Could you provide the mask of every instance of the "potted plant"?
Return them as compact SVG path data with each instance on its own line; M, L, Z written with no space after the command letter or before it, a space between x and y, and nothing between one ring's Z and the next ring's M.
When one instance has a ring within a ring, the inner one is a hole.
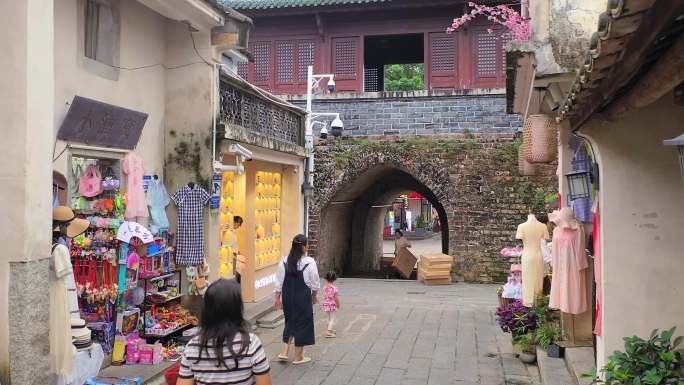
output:
M514 347L519 352L518 357L523 363L530 364L534 363L536 360L536 348L537 342L536 337L536 333L533 331L525 334L515 339Z
M428 228L427 224L423 218L422 216L419 216L416 222L416 230L415 232L417 237L425 237L427 234L427 228Z
M520 300L516 300L503 308L501 308L496 311L497 321L504 332L512 333L514 339L536 329L537 325L537 317L531 308L525 307Z
M556 342L560 340L561 335L560 328L557 323L552 321L553 322L542 323L536 330L537 343L542 349L547 351L547 356L554 358L562 358L564 354L564 347L559 346Z
M683 337L678 337L672 341L675 332L675 328L665 331L653 330L647 341L637 336L625 337L625 352L615 352L601 370L601 377L597 376L596 369L583 375L584 378L592 378L594 384L617 385L653 385L680 384L684 383L684 359L681 352L676 349L682 341Z

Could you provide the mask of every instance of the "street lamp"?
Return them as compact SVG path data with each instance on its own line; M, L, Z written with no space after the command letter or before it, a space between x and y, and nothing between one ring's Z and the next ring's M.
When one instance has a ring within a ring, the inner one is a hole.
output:
M569 188L569 197L570 201L577 199L591 197L590 171L576 171L564 175L566 176Z
M322 81L327 78L327 88L329 92L334 92L336 85L334 79L334 74L327 74L315 75L313 72L313 66L307 66L307 72L306 112L307 112L305 123L305 147L307 151L307 156L305 164L305 185L310 187L302 191L304 194L305 215L304 222L305 225L304 232L308 237L309 223L309 217L310 201L313 194L313 173L314 165L313 142L313 134L314 118L325 116L335 116L332 127L334 137L336 132L338 126L341 134L342 124L338 114L330 113L322 113L314 114L312 111L312 104L313 92L320 87ZM327 138L327 128L324 123L324 127L321 130L321 139Z
M677 146L679 154L680 175L684 184L684 133L674 138L663 141L664 145L671 146Z

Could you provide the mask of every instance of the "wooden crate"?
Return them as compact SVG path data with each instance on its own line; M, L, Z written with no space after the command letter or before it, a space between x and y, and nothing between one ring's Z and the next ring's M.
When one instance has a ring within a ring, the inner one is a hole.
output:
M452 283L451 272L453 261L453 257L441 253L439 254L430 254L422 255L418 273L420 278L419 280L427 285L447 285Z

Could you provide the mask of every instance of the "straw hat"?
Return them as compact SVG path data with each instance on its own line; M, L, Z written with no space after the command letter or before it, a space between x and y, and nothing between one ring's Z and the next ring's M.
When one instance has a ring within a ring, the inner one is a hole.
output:
M66 233L66 237L73 238L81 234L87 230L89 226L89 222L87 220L76 218L72 209L65 206L59 206L53 209L53 221L55 225L54 231L59 231L60 225L67 224Z

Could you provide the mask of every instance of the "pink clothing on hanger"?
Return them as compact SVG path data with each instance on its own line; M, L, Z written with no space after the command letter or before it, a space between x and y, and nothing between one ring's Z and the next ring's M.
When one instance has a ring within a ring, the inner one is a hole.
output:
M601 283L602 275L601 247L600 240L601 234L600 227L599 204L597 199L594 208L593 238L594 246L594 275L596 291L595 297L596 299L596 316L594 334L601 337L602 330L601 313L602 291L602 287Z
M560 226L553 231L552 256L552 267L553 273L549 307L553 309L559 309L563 312L571 314L580 314L587 311L586 286L585 276L588 265L584 244L584 233L580 226L576 228Z
M143 159L133 153L129 153L123 160L122 165L123 172L127 177L126 181L127 203L125 214L125 219L134 220L138 217L148 217L149 215L142 181L144 172L144 164Z

